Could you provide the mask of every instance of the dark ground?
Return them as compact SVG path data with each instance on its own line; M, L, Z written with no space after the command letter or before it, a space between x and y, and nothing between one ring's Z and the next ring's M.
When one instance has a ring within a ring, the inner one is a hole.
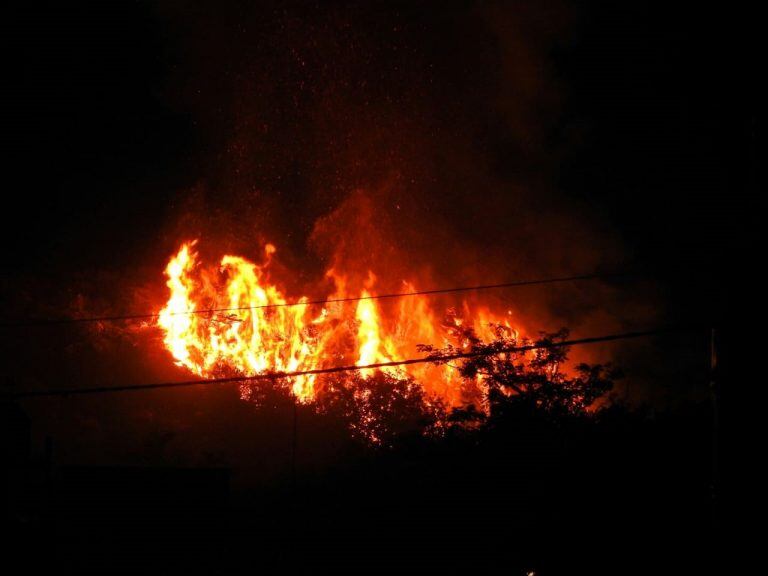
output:
M257 490L230 491L230 469L63 467L51 470L17 465L16 483L9 486L13 506L8 543L11 562L37 569L106 573L218 573L331 572L338 573L441 573L465 570L474 573L537 573L645 574L716 573L725 553L711 490L711 406L704 404L664 413L609 411L597 421L546 422L521 412L498 422L489 431L428 442L417 439L406 441L395 450L376 454L369 449L351 450L343 464L315 475L299 473Z

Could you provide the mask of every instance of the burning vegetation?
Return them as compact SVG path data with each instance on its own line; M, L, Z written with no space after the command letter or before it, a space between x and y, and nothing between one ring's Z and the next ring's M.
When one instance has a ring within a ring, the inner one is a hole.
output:
M158 317L166 348L180 366L204 378L274 374L273 387L322 412L338 414L349 422L350 430L374 443L386 443L397 431L419 429L436 434L453 425L473 426L490 416L499 402L526 402L541 410L586 413L612 386L612 379L618 375L609 367L580 365L570 374L562 368L567 358L567 347L559 345L568 338L565 330L532 340L521 335L511 320L511 312L496 314L486 306L472 306L465 300L460 309L436 310L429 298L417 292L414 282L402 281L402 293L409 295L384 301L376 291L377 275L369 270L362 286L355 288L343 272L332 268L325 273L334 290L321 305L304 297L290 300L270 278L270 263L277 249L267 243L260 265L238 256L225 255L217 266L207 266L201 261L194 242L184 243L165 268L170 297ZM285 378L281 373L309 371L347 365L360 366L360 370L344 373L300 375ZM239 387L242 399L258 402L264 395L264 383L245 383ZM400 362L426 355L430 362L366 368L373 364ZM545 346L537 350L514 350L532 344Z

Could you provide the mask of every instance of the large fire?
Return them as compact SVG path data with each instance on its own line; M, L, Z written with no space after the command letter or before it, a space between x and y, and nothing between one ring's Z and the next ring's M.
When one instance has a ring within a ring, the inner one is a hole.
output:
M272 244L265 245L263 263L257 264L239 256L225 255L217 267L204 267L195 248L196 242L184 243L165 268L170 296L158 319L158 324L165 332L164 342L177 364L202 377L213 377L225 374L252 375L266 373L299 371L353 364L359 366L418 357L417 344L467 346L455 340L458 326L470 324L478 336L492 338L491 326L502 324L511 328L508 314L494 316L486 307L471 307L464 301L460 309L437 312L428 296L418 295L389 299L386 304L375 298L377 278L373 271L369 271L364 285L355 291L350 290L347 276L339 270L328 270L327 275L335 287L323 306L312 306L306 297L290 300L270 279L269 264L276 250ZM370 377L380 370L391 376L409 379L422 388L424 401L447 409L482 404L483 382L479 378L470 390L451 365L417 364L413 365L360 370L362 377ZM312 403L324 392L318 375L304 375L291 378L289 391L302 403ZM402 293L409 293L417 290L415 283L403 280Z

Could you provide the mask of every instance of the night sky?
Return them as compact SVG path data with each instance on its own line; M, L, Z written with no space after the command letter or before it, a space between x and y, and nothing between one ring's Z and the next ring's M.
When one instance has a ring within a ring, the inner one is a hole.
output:
M14 8L2 18L3 263L0 312L6 320L153 312L162 305L164 263L182 241L199 237L201 253L211 259L232 251L256 258L264 242L276 243L290 293L323 295L322 273L335 259L375 261L394 278L413 272L429 287L607 271L628 271L633 275L600 284L515 293L515 308L547 329L568 325L577 335L681 324L732 329L739 297L731 279L741 271L756 237L755 144L757 128L749 15L697 5L689 8L660 2L251 2L80 2L75 5ZM60 461L72 464L193 464L256 467L237 481L259 483L284 472L289 406L254 418L252 408L224 390L195 395L98 398L29 404L37 452L45 435L55 436ZM27 329L2 334L6 380L14 390L183 379L159 345L159 338L128 326ZM660 343L601 349L625 367L639 387L630 396L664 406L703 396L699 381L708 361L705 338L665 340L668 354L657 354ZM306 449L307 467L315 472L343 452L338 431L321 430Z
M213 260L228 251L256 257L265 241L276 243L290 293L322 295L321 276L339 250L346 258L388 270L393 280L415 273L425 285L447 286L605 271L627 271L639 276L616 290L578 286L543 301L535 294L521 295L517 305L548 329L566 325L575 330L635 329L654 324L693 323L708 326L727 322L734 299L728 277L738 270L751 235L755 120L748 91L748 37L733 34L743 16L649 4L547 3L535 8L503 3L390 3L318 5L298 2L235 5L158 3L80 4L78 9L15 11L5 22L3 122L6 199L4 234L3 312L9 319L151 312L162 304L161 268L182 241L199 237L204 255ZM356 215L361 194L374 218L366 227L347 226L343 214ZM376 234L377 249L365 249L370 234Z
M364 189L402 207L408 226L438 227L463 244L515 246L500 257L545 275L572 259L571 269L603 266L643 271L669 286L671 302L687 314L722 316L725 297L719 282L732 259L748 214L754 123L749 96L744 95L747 41L732 34L741 16L647 4L547 3L536 8L492 3L340 3L331 7L289 2L248 6L162 3L81 4L74 10L14 11L4 22L3 140L8 205L3 241L6 285L31 277L56 279L57 291L78 273L136 267L165 257L186 234L213 233L245 248L266 235L300 261L315 220L331 211L355 189ZM572 240L601 256L568 254Z

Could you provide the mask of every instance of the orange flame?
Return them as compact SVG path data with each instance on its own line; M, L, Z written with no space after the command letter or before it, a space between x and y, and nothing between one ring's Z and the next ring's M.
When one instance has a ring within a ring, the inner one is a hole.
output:
M416 344L446 345L449 341L451 325L436 314L429 299L420 295L398 298L385 313L378 300L372 299L377 278L371 271L354 307L330 301L318 312L303 297L292 302L268 279L267 264L277 249L270 243L265 248L265 264L259 265L238 256L224 255L217 270L203 268L194 249L196 242L184 243L165 268L170 297L159 315L158 324L164 331L164 343L178 365L204 378L225 374L253 375L271 372L292 372L336 366L352 358L357 366L396 361L418 356ZM423 388L425 400L451 408L481 403L482 383L478 380L478 390L468 396L454 368L447 365L418 364L381 368L383 372L396 377L410 377ZM300 402L312 402L318 394L316 374L292 378L291 391ZM473 326L480 337L489 336L490 323L510 323L494 316L485 308L473 313ZM349 297L346 276L330 269L327 276L333 280L336 290L327 300ZM415 284L404 282L404 292L414 292ZM365 378L375 373L376 369L365 369L360 372ZM464 322L460 317L452 316L453 327ZM465 302L463 317L470 317L469 307Z

